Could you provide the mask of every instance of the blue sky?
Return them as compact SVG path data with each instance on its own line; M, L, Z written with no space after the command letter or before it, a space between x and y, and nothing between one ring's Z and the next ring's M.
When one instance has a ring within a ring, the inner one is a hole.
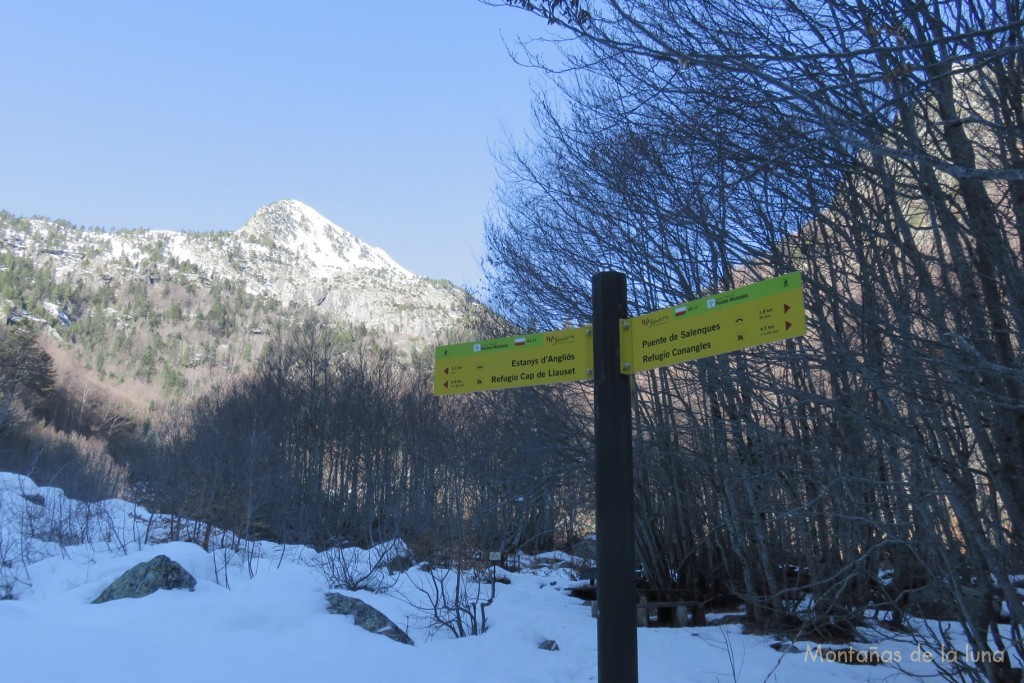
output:
M542 85L541 75L510 60L504 42L542 34L544 24L520 11L487 7L473 0L309 1L62 1L38 0L0 4L0 80L4 99L0 111L0 208L19 216L44 215L91 227L203 230L236 230L261 206L279 199L299 199L371 244L383 248L401 264L419 274L475 285L479 281L484 215L497 181L491 149L502 145L506 130L518 135L528 128L532 83Z

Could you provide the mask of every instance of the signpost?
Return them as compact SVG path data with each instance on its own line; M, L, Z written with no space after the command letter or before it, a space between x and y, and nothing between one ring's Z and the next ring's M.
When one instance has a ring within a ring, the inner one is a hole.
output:
M622 363L621 371L628 374L739 350L770 342L802 336L806 330L801 277L799 271L750 285L625 320L620 333Z
M445 395L594 378L596 461L596 481L598 628L598 674L600 683L635 683L638 679L635 603L632 426L629 374L804 335L806 328L801 276L799 271L633 318L626 318L626 276L620 273L606 272L593 275L593 329L589 327L437 347L435 351L434 395Z
M592 379L594 363L593 341L591 328L587 327L437 347L435 353L434 395L447 395L506 388Z
M604 271L592 277L595 357L596 362L594 391L596 459L597 593L598 622L597 627L599 683L638 683L638 662L636 632L636 595L634 501L630 378L618 371L621 366L619 336L620 321L627 313L627 291L625 274Z

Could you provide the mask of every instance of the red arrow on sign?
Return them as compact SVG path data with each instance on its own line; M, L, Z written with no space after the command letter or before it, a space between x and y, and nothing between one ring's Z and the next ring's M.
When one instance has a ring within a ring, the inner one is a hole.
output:
M446 375L449 374L449 368L446 367L444 370L444 372Z
M786 321L785 324L785 329L788 330L792 325L790 322Z
M788 313L791 307L787 304L784 304L784 313Z

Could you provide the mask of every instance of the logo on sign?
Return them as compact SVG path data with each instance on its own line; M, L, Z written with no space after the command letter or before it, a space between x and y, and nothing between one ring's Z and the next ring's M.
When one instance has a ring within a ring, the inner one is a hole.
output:
M576 338L575 334L553 334L555 333L545 335L545 343L552 346L564 343L570 343L574 342Z
M668 322L670 318L666 313L655 317L645 317L641 319L641 325L646 328L651 328L662 324Z

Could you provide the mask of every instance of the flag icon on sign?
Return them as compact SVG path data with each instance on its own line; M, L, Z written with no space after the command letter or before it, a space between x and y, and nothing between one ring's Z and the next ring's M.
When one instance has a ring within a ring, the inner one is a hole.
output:
M687 312L687 307L684 305L674 309L675 315L677 317L684 316Z
M517 346L524 346L526 343L526 338L524 337L518 337L514 339L514 345Z

